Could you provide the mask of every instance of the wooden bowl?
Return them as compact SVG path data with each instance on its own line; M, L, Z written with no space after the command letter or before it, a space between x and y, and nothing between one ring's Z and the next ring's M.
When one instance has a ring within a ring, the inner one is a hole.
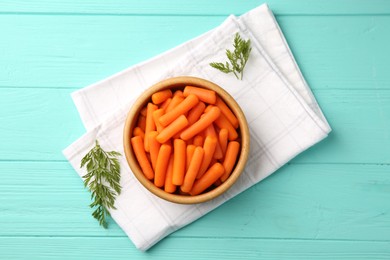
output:
M222 194L232 186L243 171L248 158L250 138L247 122L244 114L241 109L232 96L219 86L209 81L200 78L183 76L183 77L170 78L157 83L146 90L136 101L128 113L124 129L124 149L127 161L134 175L143 186L151 192L161 198L175 203L186 204L194 204L204 202L212 199ZM166 89L176 89L183 88L188 85L209 89L214 91L222 98L239 120L239 135L241 139L241 150L235 166L229 178L219 186L211 190L199 195L193 196L167 193L162 189L155 186L151 181L146 178L141 169L131 147L131 136L141 109L151 100L151 95L158 91Z

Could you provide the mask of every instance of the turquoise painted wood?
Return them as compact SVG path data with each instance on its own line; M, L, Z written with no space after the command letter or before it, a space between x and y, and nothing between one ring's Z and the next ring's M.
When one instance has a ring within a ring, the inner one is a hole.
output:
M0 13L0 28L2 35L0 50L4 50L0 62L0 86L10 87L47 88L81 88L160 53L215 27L225 19L226 15L213 16L185 15L181 16L163 15L140 16L132 15L117 16L103 15L58 15L54 14L36 15L24 15L16 14L4 15ZM345 16L288 15L277 18L304 74L313 89L387 89L390 84L387 67L390 56L388 49L390 45L390 16L384 15Z
M259 5L262 1L185 0L141 1L57 1L36 0L32 1L0 1L0 259L255 259L390 259L390 3L384 0L365 1L339 0L320 1L300 0L294 1L268 0L303 72L334 130L327 139L300 155L273 175L197 221L169 236L146 253L139 252L116 224L110 220L110 229L102 230L90 215L89 195L79 178L61 154L61 150L85 132L69 94L76 90L162 52L215 27L230 14L239 15Z

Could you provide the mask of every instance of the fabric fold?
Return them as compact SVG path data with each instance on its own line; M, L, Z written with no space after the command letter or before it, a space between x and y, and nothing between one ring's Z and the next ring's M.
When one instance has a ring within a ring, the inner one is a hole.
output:
M86 173L79 166L81 159L94 145L94 140L98 139L103 149L120 151L123 155L123 126L128 111L136 97L147 88L160 80L171 77L184 75L200 77L214 82L229 92L241 106L248 120L251 136L251 147L249 159L245 170L233 187L220 197L205 203L194 205L183 205L171 203L154 196L135 179L124 157L120 157L122 193L115 202L117 209L109 211L113 218L140 250L146 250L166 236L178 229L194 221L271 174L297 155L325 138L331 130L309 87L304 80L270 9L265 4L239 17L230 16L217 28L148 61L130 68L109 78L72 94L74 101L88 132L63 151L65 156L81 177ZM224 74L208 65L211 61L226 61L225 50L230 49L234 36L238 32L244 38L251 39L253 48L245 70L244 80L239 81L232 75Z

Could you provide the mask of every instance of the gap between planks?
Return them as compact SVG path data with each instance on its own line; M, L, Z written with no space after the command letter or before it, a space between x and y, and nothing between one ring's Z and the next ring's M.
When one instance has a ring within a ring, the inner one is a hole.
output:
M166 238L175 239L201 239L224 240L228 239L239 240L268 240L273 241L271 240L280 241L307 241L330 242L363 242L386 243L390 243L390 240L361 239L328 239L294 238L272 237L251 237L227 236L220 237L214 236L173 236L171 235ZM52 239L61 238L89 238L100 239L98 238L105 239L117 239L128 238L128 236L124 234L125 235L113 235L107 236L101 235L103 236L97 235L64 235L17 235L13 236L9 235L0 235L0 239L3 238L54 238Z

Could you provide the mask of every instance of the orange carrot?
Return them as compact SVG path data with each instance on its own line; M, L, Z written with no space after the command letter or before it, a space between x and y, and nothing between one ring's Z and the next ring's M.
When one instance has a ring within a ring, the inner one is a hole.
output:
M215 163L219 162L217 159L213 158L212 157L211 163L208 165L214 165ZM217 143L218 143L218 142L217 141Z
M202 88L190 86L186 86L184 89L183 93L185 97L189 96L191 94L195 94L199 99L200 100L209 104L215 104L216 100L216 95L215 91L210 90Z
M184 192L189 192L191 189L198 173L201 164L203 159L204 151L202 147L196 147L192 158L187 171L185 175L183 184L179 188Z
M204 110L206 106L205 103L201 102L199 102L196 106L189 111L187 118L188 120L190 125L191 125L197 121L200 117Z
M144 131L139 127L135 127L133 130L133 136L141 136L144 141L145 136Z
M186 170L187 172L190 163L192 159L196 146L194 145L187 145L186 150Z
M140 110L140 114L145 117L146 117L147 113L147 105Z
M218 180L216 180L213 184L216 186L218 186L222 184L222 182L219 178Z
M193 140L193 144L196 146L203 146L203 136L199 135L195 136Z
M165 111L166 113L169 112L184 100L184 97L176 95L176 96L174 95L171 101L167 107L166 107Z
M171 154L171 150L172 150L171 146L166 144L162 144L160 149L157 160L155 174L154 183L157 187L161 187L164 186L165 182L166 172Z
M159 91L153 94L151 98L153 103L155 104L159 104L172 97L172 91L170 89L166 89L166 90Z
M146 122L145 129L145 136L147 136L148 135L150 131L152 131L156 130L156 127L153 118L153 113L156 109L157 111L157 106L151 103L148 103L147 108ZM149 142L148 138L145 138L144 145L145 151L148 152L149 152Z
M179 90L176 90L173 95L174 96L179 96L184 98L183 91Z
M173 98L169 98L163 102L160 106L161 109L164 109L164 112L170 103L172 99Z
M193 143L193 138L190 139L186 141L186 145L192 145Z
M220 116L220 109L216 107L214 107L196 122L183 131L180 136L182 140L187 140L193 137L205 129L214 121Z
M173 156L171 156L168 164L166 176L165 181L164 190L169 193L174 193L176 190L176 184L175 186L172 182L173 176Z
M153 169L156 170L156 165L157 159L161 144L156 140L158 133L157 131L150 131L148 135L150 151L150 157Z
M176 185L181 185L183 184L186 167L186 144L183 140L179 139L175 139L173 143L174 143L173 160L173 172L172 183Z
M214 105L209 105L205 108L204 113L206 113L210 111L210 110Z
M146 153L146 156L148 160L150 165L152 165L150 154L151 153ZM153 167L152 166L152 168L153 168Z
M210 124L205 130L205 134L206 136L210 136L218 140L219 138L216 132L213 124ZM218 141L217 140L216 148L213 157L216 159L222 159L223 157L223 153L220 145Z
M228 178L236 162L240 147L240 146L239 142L235 141L231 141L230 143L229 141L227 148L224 161L223 160L223 165L225 170L223 176L222 174L221 181L223 182Z
M153 112L153 118L156 126L157 132L159 132L160 133L163 129L164 127L160 124L159 119L164 113L164 109L160 108Z
M198 179L203 176L204 172L205 173L209 166L214 155L216 147L217 147L217 140L216 138L211 136L207 136L205 139L203 146L204 152L204 156L198 174L196 178Z
M183 115L182 115L177 118L177 119L167 126L161 131L157 137L157 139L160 143L164 143L167 141L177 133L181 131L183 129L188 125L188 121L186 117Z
M137 123L138 128L139 127L144 131L145 131L146 123L146 117L141 115L139 115Z
M228 139L231 141L237 139L238 135L237 131L235 129L232 125L222 113L221 114L215 121L215 125L216 125L221 129L226 128L228 131Z
M228 130L224 128L222 128L219 132L219 143L223 154L227 153L226 152L227 145L228 139Z
M147 179L152 180L154 177L154 173L152 168L146 155L144 148L142 137L138 136L136 136L131 138L131 142L134 153L143 172Z
M238 128L239 124L239 122L235 115L234 114L231 110L222 99L218 96L217 95L216 103L215 105L219 107L221 111L229 121L232 125L234 128Z
M189 191L190 195L197 195L201 193L209 187L219 179L224 173L224 167L219 163L215 163L215 164L208 169L208 170L200 179L196 180L190 192Z
M181 191L181 189L179 189L178 192L178 194L182 195L189 196L189 194L185 192Z
M180 131L173 136L173 139L179 139L180 137L181 132L184 130L184 129L181 131Z
M173 144L171 139L169 139L169 140L161 144L166 144L171 146L171 148Z
M179 104L171 110L159 118L159 121L162 126L166 126L168 125L181 115L185 114L188 111L196 105L199 101L199 99L194 95L190 95L187 97Z

